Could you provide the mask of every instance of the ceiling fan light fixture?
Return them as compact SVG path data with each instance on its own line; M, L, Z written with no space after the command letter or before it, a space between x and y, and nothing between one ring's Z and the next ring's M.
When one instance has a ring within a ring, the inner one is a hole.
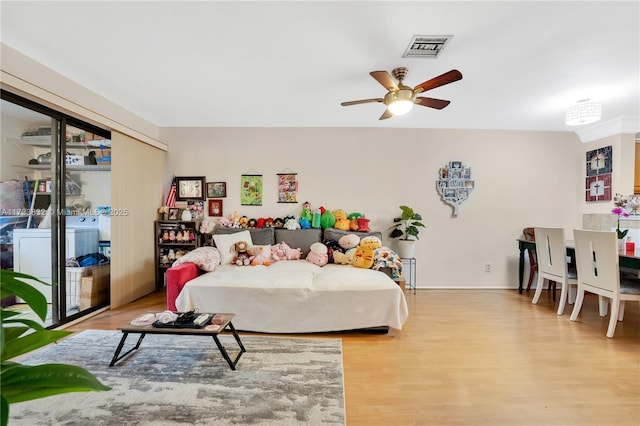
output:
M388 106L389 111L394 115L403 115L407 113L413 108L414 102L410 100L402 99L394 101L390 104Z
M602 109L601 104L594 102L589 102L589 99L579 100L577 104L572 106L567 109L565 119L565 123L570 126L584 125L600 121Z
M394 92L389 92L385 98L385 102L387 105L389 111L394 115L403 115L409 112L412 108L414 104L415 100L415 95L412 89L405 86L401 86L401 88Z

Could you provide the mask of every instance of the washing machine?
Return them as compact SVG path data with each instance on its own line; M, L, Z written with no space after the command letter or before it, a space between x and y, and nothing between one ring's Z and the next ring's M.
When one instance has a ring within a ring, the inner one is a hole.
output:
M51 283L52 258L51 247L51 229L46 228L42 229L14 229L13 234L13 241L14 271L20 272L31 275L47 283ZM74 258L83 255L98 252L98 227L66 227L66 258ZM78 306L80 295L80 282L67 283L67 307ZM51 303L51 287L40 284L36 282L31 282L46 298L48 303Z

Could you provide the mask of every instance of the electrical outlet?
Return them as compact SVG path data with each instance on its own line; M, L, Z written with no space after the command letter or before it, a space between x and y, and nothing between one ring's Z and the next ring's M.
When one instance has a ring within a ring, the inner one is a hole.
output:
M490 273L491 271L491 264L487 263L486 265L485 263L485 272Z

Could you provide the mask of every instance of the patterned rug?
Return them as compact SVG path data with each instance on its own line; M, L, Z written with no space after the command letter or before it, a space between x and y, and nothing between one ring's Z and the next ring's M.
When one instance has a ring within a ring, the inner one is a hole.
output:
M236 371L232 371L220 354L211 338L203 336L181 336L147 335L138 351L133 352L113 367L107 367L122 335L119 331L87 330L18 359L23 364L37 364L59 362L83 366L113 389L105 392L72 393L10 405L9 425L219 425L233 424L252 425L345 425L342 354L341 338L289 338L269 336L241 336L246 351L239 360ZM231 336L223 335L219 338L234 359L237 346ZM137 340L137 335L130 335L125 350Z

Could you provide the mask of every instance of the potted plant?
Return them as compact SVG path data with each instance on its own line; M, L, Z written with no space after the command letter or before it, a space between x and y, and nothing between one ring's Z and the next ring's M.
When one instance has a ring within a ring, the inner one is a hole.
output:
M415 242L419 237L419 228L422 227L427 228L422 222L422 216L410 207L402 205L400 208L402 212L401 216L393 219L394 224L389 228L391 231L389 235L390 238L397 238L398 246L398 253L401 258L410 258L414 257Z
M9 404L70 392L103 391L111 389L104 385L92 374L83 368L76 366L57 363L37 365L24 365L10 360L10 359L47 345L71 334L67 331L46 329L36 321L20 317L19 312L1 309L2 328L0 330L0 350L1 354L0 375L2 386L0 390L0 426L8 425ZM46 298L36 289L23 280L30 279L46 284L32 276L3 269L0 273L0 299L15 295L23 299L40 319L44 321L47 311Z

